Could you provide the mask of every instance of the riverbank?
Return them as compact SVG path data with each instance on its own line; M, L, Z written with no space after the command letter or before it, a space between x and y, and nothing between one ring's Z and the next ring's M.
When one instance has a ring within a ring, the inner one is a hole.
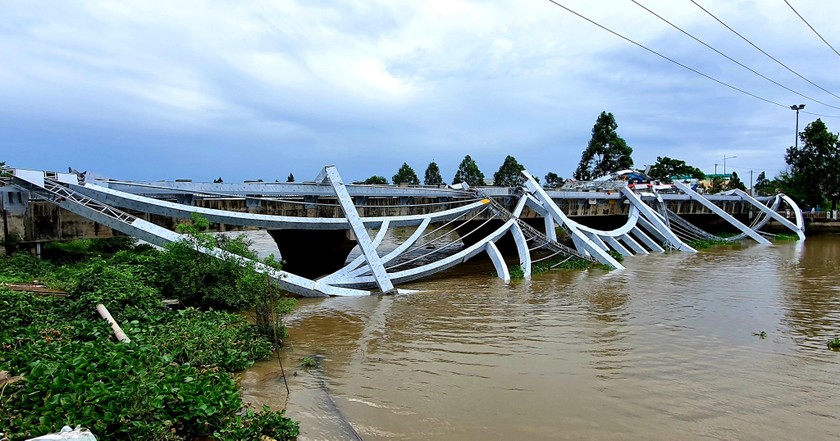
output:
M280 440L296 439L299 423L268 407L257 409L242 400L238 374L258 360L272 359L277 342L273 337L275 328L282 338L286 329L278 324L277 314L292 309L287 301L275 302L263 277L235 262L201 258L187 243L162 251L120 239L58 245L41 260L20 253L0 259L0 283L43 285L42 293L14 291L0 285L0 308L3 312L3 326L0 330L0 371L15 382L5 381L0 396L0 427L11 441L57 432L64 425L89 427L99 439L139 439L190 440L201 437L219 440L259 439L263 435ZM254 306L269 299L275 320L257 327L234 312ZM107 323L99 317L94 306L103 302L131 340L130 344L116 341ZM223 238L220 246L248 254L247 241ZM178 298L182 309L171 310L162 304L164 298ZM55 297L48 291L65 290L66 297ZM200 240L216 240L202 235Z

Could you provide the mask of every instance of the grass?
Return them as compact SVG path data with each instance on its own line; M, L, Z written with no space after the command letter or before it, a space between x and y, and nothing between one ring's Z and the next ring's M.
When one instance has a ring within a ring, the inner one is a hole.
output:
M731 241L711 239L697 239L699 240L689 241L687 244L695 249L707 249L715 247L726 246L735 246L740 243L736 241Z

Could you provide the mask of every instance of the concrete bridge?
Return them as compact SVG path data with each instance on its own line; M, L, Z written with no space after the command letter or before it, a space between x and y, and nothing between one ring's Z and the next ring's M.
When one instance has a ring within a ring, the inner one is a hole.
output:
M525 171L521 188L454 188L345 185L334 167L326 167L313 183L273 183L215 184L183 182L126 182L70 174L6 168L2 194L4 239L36 243L52 240L111 236L115 230L161 245L182 238L172 231L175 223L195 212L204 215L220 230L261 227L271 232L287 264L278 278L291 291L303 295L353 295L360 288L376 287L385 292L393 290L393 283L426 276L486 251L501 277L509 278L503 255L516 254L526 275L530 274L532 255L561 255L598 261L613 268L622 268L608 251L629 255L662 252L669 249L693 252L684 240L709 236L691 217L707 218L724 224L761 244L768 241L757 231L773 221L802 236L801 213L794 203L782 195L760 201L742 192L706 197L679 183L665 189L630 189L624 181L604 181L581 184L577 189L545 190ZM415 229L405 243L384 254L379 248L388 230L399 227ZM359 259L346 265L347 255L356 244L363 250ZM556 241L558 227L570 238L571 248ZM437 231L453 231L461 240L444 239ZM219 250L205 250L211 254L219 254Z

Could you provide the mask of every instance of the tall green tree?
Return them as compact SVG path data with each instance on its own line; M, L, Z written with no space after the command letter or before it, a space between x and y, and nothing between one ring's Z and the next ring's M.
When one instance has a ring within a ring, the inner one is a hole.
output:
M425 172L424 177L424 185L440 185L443 181L438 165L433 161L429 163L429 164Z
M667 157L657 157L656 162L647 173L651 178L670 181L670 178L674 176L691 176L696 179L701 180L705 178L705 173L698 168L688 165L682 160L674 159Z
M580 162L574 174L574 178L578 180L590 180L620 170L632 168L633 164L632 155L632 148L615 132L618 126L612 113L602 112L597 119L592 130L592 136L587 147L582 153Z
M550 172L545 175L545 187L550 188L556 188L562 186L564 180L560 176L553 172Z
M738 189L746 191L746 187L740 179L737 173L733 171L730 176L730 178L724 187L724 190L731 190Z
M470 155L466 155L460 164L451 184L456 184L461 182L465 182L470 186L481 186L485 185L484 181L485 177L478 167L475 161L471 157Z
M523 184L525 179L521 172L526 169L523 165L519 164L517 160L512 156L508 155L498 170L493 176L493 186L512 187L517 187Z
M394 185L398 185L404 183L415 185L419 185L419 180L415 172L408 164L404 162L396 174L392 177L392 181Z
M293 174L291 173L290 173L287 178L286 182L288 183L292 183L295 182L295 178Z
M832 209L836 209L838 198L840 194L840 145L838 145L838 135L831 133L820 118L806 126L800 134L801 147L788 147L785 157L785 161L790 167L791 186L794 190L794 197L798 196L801 202L808 206L820 206L828 198L832 203Z

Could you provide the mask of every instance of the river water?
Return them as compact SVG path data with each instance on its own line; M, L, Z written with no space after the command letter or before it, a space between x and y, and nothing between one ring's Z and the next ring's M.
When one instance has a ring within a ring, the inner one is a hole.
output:
M290 416L301 421L302 439L426 440L521 439L765 440L770 439L828 440L840 438L840 353L826 349L826 341L840 334L840 236L816 236L802 243L786 242L768 246L748 245L705 250L697 254L672 253L627 258L624 271L558 270L507 285L492 277L490 262L470 262L434 278L402 286L419 292L399 295L301 300L296 311L286 319L290 334L282 354L291 392L287 398L277 360L258 363L242 375L246 400L287 408ZM319 368L303 369L299 362L305 355L319 358ZM264 253L272 252L270 238L252 234Z

